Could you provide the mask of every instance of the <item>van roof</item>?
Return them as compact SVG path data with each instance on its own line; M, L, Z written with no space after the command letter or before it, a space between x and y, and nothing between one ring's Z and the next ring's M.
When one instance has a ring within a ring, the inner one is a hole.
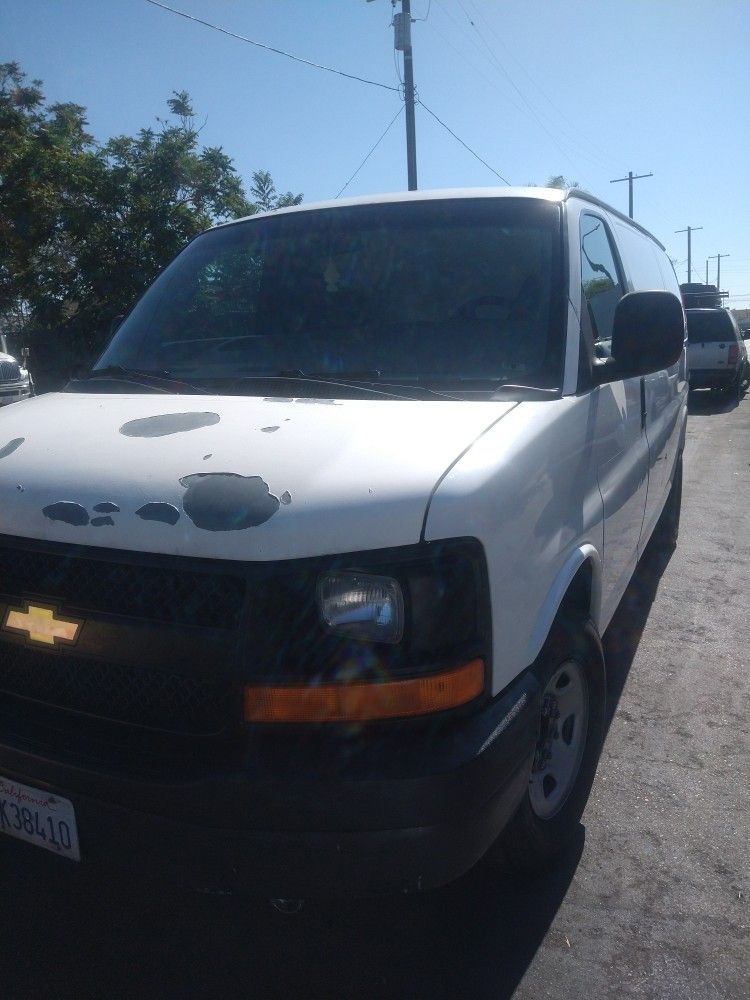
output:
M514 187L502 187L451 188L386 193L306 203L257 214L219 224L224 226L268 216L342 207L434 200L492 198L524 198L561 203L573 198L580 199L597 206L637 229L656 243L664 251L664 246L649 231L616 209L587 192L579 189L560 189L534 186Z

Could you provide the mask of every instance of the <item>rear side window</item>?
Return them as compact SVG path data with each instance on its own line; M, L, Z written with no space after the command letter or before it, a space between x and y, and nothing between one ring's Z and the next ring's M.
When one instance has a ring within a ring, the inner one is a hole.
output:
M617 304L624 293L624 287L615 258L610 237L604 222L600 217L584 214L580 218L582 290L588 307L595 343L603 341L611 341L614 315Z
M623 224L616 224L618 245L622 253L624 264L634 291L651 290L667 290L680 297L679 286L672 267L665 253L649 237L630 226Z
M731 341L736 341L734 328L730 318L725 312L718 310L714 312L693 312L687 310L688 339L689 343L711 343Z

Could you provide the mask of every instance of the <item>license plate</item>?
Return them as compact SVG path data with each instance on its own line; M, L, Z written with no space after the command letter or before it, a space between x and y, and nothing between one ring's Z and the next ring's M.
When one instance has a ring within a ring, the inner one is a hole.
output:
M30 843L72 860L80 861L80 854L74 808L70 800L0 777L0 832Z

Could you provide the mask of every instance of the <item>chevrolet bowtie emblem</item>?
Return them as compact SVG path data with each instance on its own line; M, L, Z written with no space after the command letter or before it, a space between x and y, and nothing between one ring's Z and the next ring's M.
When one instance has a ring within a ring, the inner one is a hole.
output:
M53 607L29 604L24 609L9 608L2 628L26 636L30 642L53 646L59 643L75 643L83 622L57 617L57 609Z

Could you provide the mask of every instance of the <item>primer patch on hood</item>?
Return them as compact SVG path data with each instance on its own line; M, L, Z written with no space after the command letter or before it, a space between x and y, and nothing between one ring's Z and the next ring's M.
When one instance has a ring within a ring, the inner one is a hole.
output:
M89 524L89 515L86 509L79 503L67 501L61 501L44 507L42 513L51 520L63 522L73 526L85 526Z
M268 484L259 476L246 477L233 473L199 473L180 478L180 482L187 490L183 500L184 512L197 527L210 531L235 531L257 526L267 521L280 509L280 499L270 493Z
M25 438L22 437L13 439L6 445L0 448L0 459L7 457L19 448L24 442Z
M125 436L137 438L155 438L189 431L220 423L220 415L212 412L185 412L183 413L169 413L131 420L120 427L120 433Z
M148 521L153 521L171 525L175 525L180 518L180 514L178 510L174 505L164 502L149 502L141 507L136 511L136 515L142 519Z

